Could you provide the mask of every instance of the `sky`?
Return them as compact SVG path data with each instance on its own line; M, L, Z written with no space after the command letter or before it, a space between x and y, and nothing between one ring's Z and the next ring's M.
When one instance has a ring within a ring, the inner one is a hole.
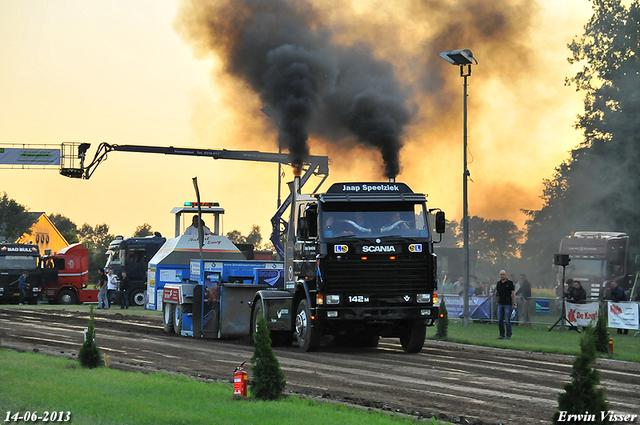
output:
M554 170L583 138L573 127L583 108L583 94L563 83L579 69L567 62L567 44L580 35L592 12L588 0L489 1L427 0L367 1L311 0L312 8L301 12L313 17L311 32L320 27L336 46L365 46L374 61L388 65L404 94L410 118L401 130L400 171L396 179L428 195L429 207L443 209L451 221L462 219L462 80L458 69L437 56L437 52L463 48L472 50L478 62L468 80L469 213L488 219L511 220L522 228L526 217L520 210L540 209L543 180L551 178ZM103 1L91 0L0 0L0 144L58 147L64 142L91 142L90 158L100 143L278 152L278 133L274 120L263 113L264 97L239 73L233 73L225 40L207 33L212 15L225 17L227 2L181 2L170 0ZM265 238L270 234L270 218L276 209L278 169L276 164L112 151L88 181L60 176L55 169L0 169L0 190L33 212L61 213L78 224L109 224L111 234L129 236L144 222L167 237L174 234L172 208L196 199L191 178L197 177L202 201L217 201L225 210L224 231L238 230L247 235L253 225L259 225ZM331 140L326 129L311 133L307 142L311 154L330 157L330 174L322 189L337 181L386 181L381 152L347 135ZM292 180L292 170L285 166L283 182ZM321 180L314 177L306 188L312 191Z

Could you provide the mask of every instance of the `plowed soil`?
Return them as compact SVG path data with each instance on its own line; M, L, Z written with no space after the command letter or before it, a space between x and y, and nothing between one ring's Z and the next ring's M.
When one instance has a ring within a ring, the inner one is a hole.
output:
M454 343L428 340L420 354L404 354L397 339L381 339L378 348L353 348L325 344L316 353L302 353L297 346L274 348L287 380L287 392L303 396L422 418L438 417L455 423L476 424L548 424L557 408L557 395L570 379L572 357L568 356L472 346ZM104 354L110 357L111 367L129 371L180 373L202 380L231 383L235 367L245 360L251 378L250 361L254 348L249 340L228 341L196 339L164 333L160 317L119 313L114 309L106 311L96 310L96 331L98 344ZM0 307L0 339L2 347L23 351L37 351L52 355L76 358L89 318L87 313L71 310L43 310L4 308ZM610 360L598 360L597 364L611 409L620 413L640 414L640 364Z

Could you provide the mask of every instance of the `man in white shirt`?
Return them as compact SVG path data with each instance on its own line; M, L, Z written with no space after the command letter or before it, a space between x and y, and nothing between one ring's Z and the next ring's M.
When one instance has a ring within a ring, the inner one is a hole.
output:
M107 279L107 297L110 306L115 300L115 293L117 290L118 282L118 278L114 273L113 269L110 268L108 272Z
M192 220L192 225L185 229L184 235L193 235L197 236L198 234L198 217L199 216L195 215ZM211 233L210 229L205 225L204 220L200 220L201 225L202 223L203 229L203 234L206 235Z

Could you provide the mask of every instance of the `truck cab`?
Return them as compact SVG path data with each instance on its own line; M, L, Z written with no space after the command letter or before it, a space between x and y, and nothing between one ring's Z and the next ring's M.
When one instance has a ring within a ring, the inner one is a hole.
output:
M104 268L112 268L117 276L120 277L122 272L126 271L130 281L129 293L130 301L130 305L135 305L140 306L144 305L144 295L147 283L147 266L149 261L166 241L164 237L153 235L155 236L124 238L119 236L110 243L107 253L108 257Z
M42 257L42 268L45 270L50 270L55 272L55 276L46 281L43 290L44 297L51 303L66 305L74 304L80 302L97 302L97 290L90 290L86 289L88 285L88 249L80 243L76 243L67 246L61 249L55 254L48 254Z
M335 183L325 193L310 195L294 194L285 259L285 289L292 294L293 329L302 351L315 351L323 335L330 335L367 346L375 346L380 336L399 337L404 350L408 352L419 352L423 346L427 326L432 326L439 313L432 297L437 288L436 256L434 252L425 195L413 192L405 183ZM438 232L444 232L444 212L437 214Z
M28 272L27 281L29 286L26 291L25 302L32 304L37 304L44 282L55 277L55 271L41 269L40 264L40 255L38 245L22 244L3 244L0 244L0 302L18 303L20 292L18 288L18 281L23 272Z
M559 267L558 282L562 282L561 273L564 272L565 279L571 278L575 281L579 281L587 293L588 300L602 300L608 298L610 283L615 280L626 291L630 289L630 277L628 271L628 264L629 236L624 232L578 231L562 239L560 246L560 254L569 255L569 264L565 266L563 271Z

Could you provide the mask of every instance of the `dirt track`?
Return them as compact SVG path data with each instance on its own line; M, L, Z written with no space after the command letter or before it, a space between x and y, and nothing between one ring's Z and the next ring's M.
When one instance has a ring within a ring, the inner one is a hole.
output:
M317 353L303 353L295 346L274 348L287 379L287 391L295 394L423 417L436 416L456 423L487 424L547 424L557 408L557 395L569 379L572 357L474 346L430 340L418 355L404 354L396 339L382 339L378 348L354 348L323 346ZM160 316L122 315L113 310L96 312L97 343L106 355L110 356L113 368L145 372L160 371L185 374L203 380L231 382L235 366L245 360L248 365L254 348L248 341L224 341L195 339L163 333ZM88 322L88 313L60 310L31 310L0 307L0 338L2 347L25 351L37 350L52 355L75 358L82 343L83 331ZM640 364L600 359L598 365L611 410L640 415Z

